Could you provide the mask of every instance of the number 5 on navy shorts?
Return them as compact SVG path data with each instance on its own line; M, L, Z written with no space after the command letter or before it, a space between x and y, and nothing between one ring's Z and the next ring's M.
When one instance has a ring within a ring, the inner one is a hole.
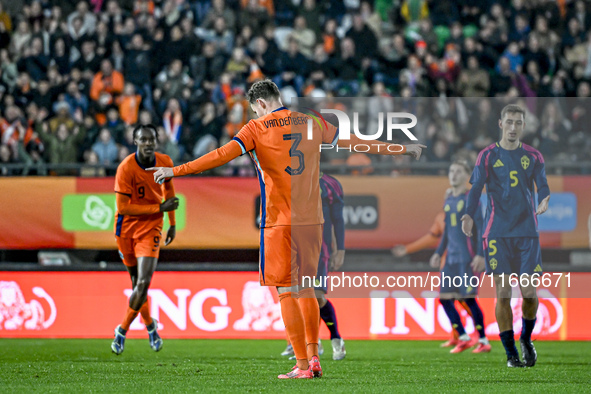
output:
M538 237L513 237L511 238L495 238L485 239L484 247L486 262L486 274L526 274L543 273L540 244Z

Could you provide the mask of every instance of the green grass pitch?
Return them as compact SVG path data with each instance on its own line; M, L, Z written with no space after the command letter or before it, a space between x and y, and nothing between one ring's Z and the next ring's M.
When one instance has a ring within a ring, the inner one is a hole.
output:
M505 366L505 354L499 341L492 342L493 350L490 354L473 354L466 352L454 355L439 347L440 341L347 341L347 359L338 362L331 359L331 348L321 358L324 374L322 379L291 381L279 381L275 376L289 371L294 363L279 355L286 342L275 340L172 340L164 338L164 346L161 352L155 353L149 348L147 340L127 340L124 353L118 357L110 352L110 340L57 339L47 340L25 339L0 339L0 391L4 393L49 392L209 392L215 391L234 392L286 391L291 392L471 392L517 392L591 392L591 342L535 342L539 357L536 367L524 369L510 369ZM324 341L325 346L330 347L330 341Z

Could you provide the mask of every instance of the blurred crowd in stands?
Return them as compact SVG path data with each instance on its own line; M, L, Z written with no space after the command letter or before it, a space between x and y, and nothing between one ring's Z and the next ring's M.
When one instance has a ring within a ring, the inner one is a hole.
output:
M369 113L367 127L372 129L371 112L388 111L394 98L432 97L434 107L416 106L420 129L415 131L429 147L422 161L448 161L460 153L472 158L480 149L498 139L498 107L485 97L520 101L528 110L524 140L541 150L548 160L582 161L591 159L590 109L587 104L591 91L591 18L589 2L579 0L75 0L0 0L0 175L22 175L24 171L2 167L6 162L31 164L28 174L72 174L71 170L45 170L43 164L87 163L89 175L104 175L134 149L132 131L137 122L158 124L160 149L178 163L194 159L230 140L253 115L244 96L252 82L269 77L281 88L285 104L296 104L295 97L365 97ZM215 174L222 175L254 175L245 155ZM331 163L371 164L373 160L408 160L403 158L369 158L362 155L326 156ZM111 168L96 170L103 165Z

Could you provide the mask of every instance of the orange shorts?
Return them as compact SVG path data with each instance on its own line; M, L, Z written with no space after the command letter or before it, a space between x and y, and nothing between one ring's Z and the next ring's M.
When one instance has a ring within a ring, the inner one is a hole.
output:
M131 267L137 265L137 257L151 257L158 258L159 256L161 232L156 230L150 234L138 239L131 238L127 238L116 236L116 239L120 257L125 265Z
M312 286L317 270L322 240L322 224L317 225L299 226L278 226L260 229L260 254L259 261L260 283L264 286L289 287L301 284L302 277L310 277ZM307 278L304 284L309 283Z

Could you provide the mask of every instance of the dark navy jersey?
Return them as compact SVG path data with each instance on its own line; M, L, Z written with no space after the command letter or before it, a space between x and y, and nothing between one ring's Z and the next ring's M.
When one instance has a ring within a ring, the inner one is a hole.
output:
M464 264L472 260L475 255L483 256L481 236L482 238L483 218L482 212L479 208L475 213L474 220L474 229L472 237L468 237L462 232L461 225L461 218L466 212L466 207L468 192L455 196L450 194L446 199L444 204L445 220L445 226L444 233L436 251L440 256L447 249L446 265L459 263Z
M321 253L328 258L332 252L332 230L334 226L334 231L338 250L344 250L344 242L345 226L343 214L344 200L343 190L340 182L330 175L323 174L320 180L321 195L324 220L323 235L323 239Z
M483 186L486 185L487 199L487 205L483 238L512 237L538 237L538 231L536 209L534 198L534 182L537 187L538 198L540 202L550 194L545 172L544 161L541 153L532 147L521 143L516 150L505 150L496 142L480 152L470 182L473 186L469 195L467 213L474 218Z

